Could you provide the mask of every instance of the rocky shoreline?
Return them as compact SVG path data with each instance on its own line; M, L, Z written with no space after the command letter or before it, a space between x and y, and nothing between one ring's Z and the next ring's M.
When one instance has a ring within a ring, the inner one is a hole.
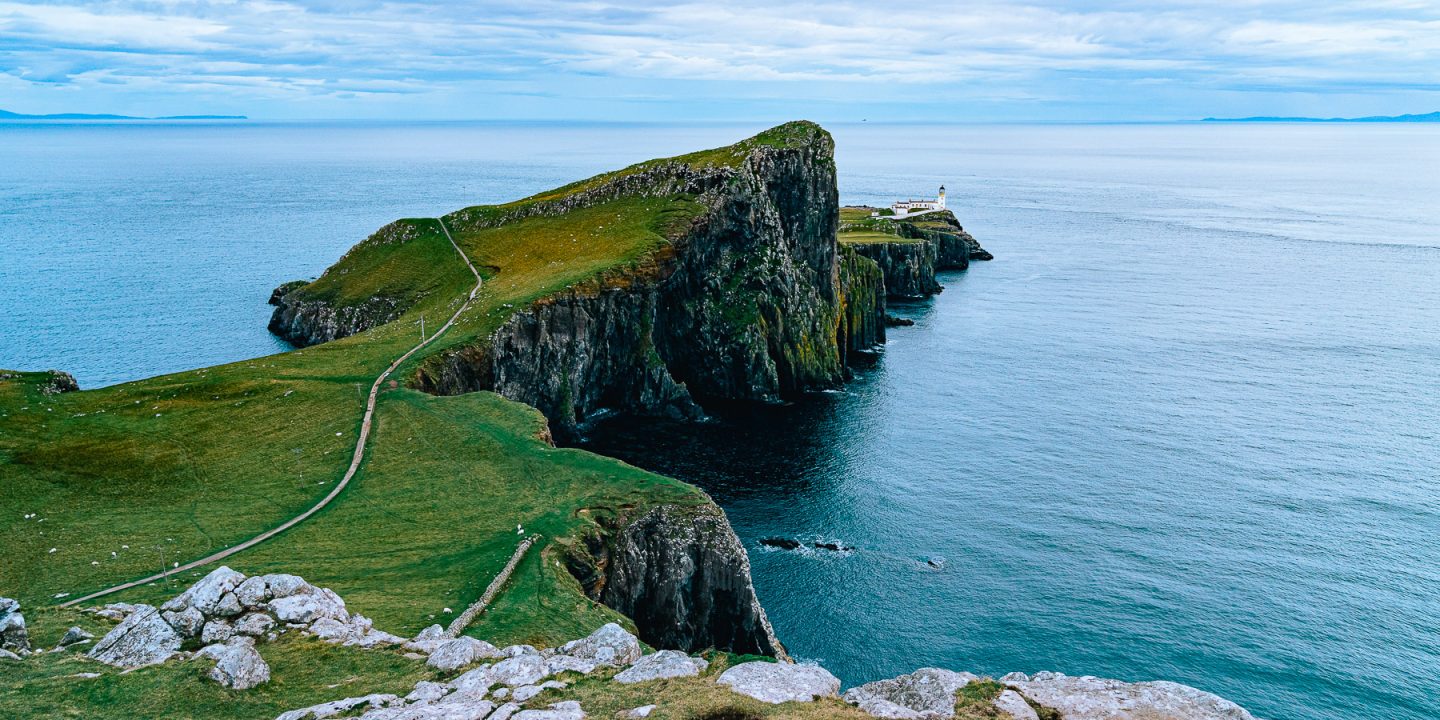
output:
M482 720L579 720L589 716L584 703L622 685L659 689L658 683L685 681L770 705L792 703L856 709L874 718L933 720L963 716L1021 720L1121 720L1147 718L1175 720L1255 720L1245 709L1212 694L1172 682L1128 682L1048 673L1006 675L997 681L968 673L931 667L850 688L842 694L840 680L819 665L712 655L712 660L665 648L647 654L639 639L616 623L606 624L587 637L549 648L515 645L500 647L475 637L452 635L436 624L408 639L378 630L368 618L349 612L340 595L290 574L249 576L221 566L160 606L114 603L87 611L118 623L84 654L98 664L126 671L170 663L201 663L209 680L240 693L273 682L263 648L289 634L373 652L396 653L433 673L404 696L382 692L344 697L281 713L275 720L314 720L358 713L363 720L429 720L439 718ZM18 602L0 597L0 661L21 662L43 654L73 654L94 636L72 627L52 650L32 650ZM643 718L669 709L652 701L623 711L622 718Z

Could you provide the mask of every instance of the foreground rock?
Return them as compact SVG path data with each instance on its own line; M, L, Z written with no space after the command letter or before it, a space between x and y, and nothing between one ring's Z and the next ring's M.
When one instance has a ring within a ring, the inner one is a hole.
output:
M247 637L234 637L224 644L207 645L196 654L196 659L214 659L215 666L210 673L210 677L223 686L239 690L245 690L270 681L270 668L254 647L254 639Z
M630 684L666 678L696 676L708 667L708 662L701 658L692 658L682 652L671 650L663 650L643 657L631 666L614 677L614 681L624 684Z
M1038 714L1028 702L1018 693L1007 687L993 703L996 709L1012 720L1039 720Z
M1173 682L1159 681L1131 683L1087 676L1074 677L1052 672L1041 672L1029 677L1017 672L1005 676L1002 681L1033 701L1060 712L1066 720L1128 720L1132 718L1163 718L1167 720L1254 720L1253 716L1239 705L1207 692Z
M910 674L870 683L851 689L844 694L843 699L876 717L906 720L918 719L949 718L954 716L955 693L976 679L976 675L934 668L922 668Z
M730 687L735 692L772 704L794 701L799 702L808 702L820 697L836 697L841 683L834 675L819 666L759 661L738 664L720 675L717 682Z
M586 638L567 643L560 648L560 653L575 658L592 661L596 664L614 666L624 665L634 662L641 657L641 649L638 639L616 623L608 623Z
M88 654L91 658L113 666L129 669L162 663L179 653L183 638L162 618L159 609L148 605L136 605L130 615L101 639Z
M27 629L24 617L20 612L20 603L15 599L0 597L0 649L13 653L21 653L28 652L30 648Z
M475 663L485 659L495 659L504 657L503 653L490 643L469 637L460 637L443 641L436 645L427 662L430 667L445 671L452 671Z

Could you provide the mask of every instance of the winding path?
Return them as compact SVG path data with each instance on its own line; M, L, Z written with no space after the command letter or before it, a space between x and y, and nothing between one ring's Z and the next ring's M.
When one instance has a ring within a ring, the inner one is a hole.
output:
M111 587L62 603L60 607L68 607L100 597L145 584L218 561L250 548L303 522L328 505L342 492L360 468L372 426L379 391L384 381L404 362L446 332L469 306L483 285L483 281L478 271L469 258L456 242L441 218L437 218L437 222L452 246L465 262L477 281L465 301L442 327L391 363L375 380L369 392L361 427L350 464L341 480L324 498L304 512L280 525L232 547L153 575Z

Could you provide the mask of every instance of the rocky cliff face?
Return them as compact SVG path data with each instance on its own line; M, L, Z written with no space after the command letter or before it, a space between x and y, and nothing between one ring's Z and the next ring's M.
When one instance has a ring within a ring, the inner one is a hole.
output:
M883 274L885 292L890 297L898 299L919 299L939 293L943 288L936 279L935 275L938 265L938 253L939 243L923 239L918 241L876 242L854 245L854 251L875 262Z
M632 618L642 639L654 647L694 651L714 647L740 653L775 655L785 654L753 590L747 553L720 509L712 504L689 507L666 505L652 508L638 517L621 517L605 523L603 531L591 534L567 553L567 565L591 597Z
M848 246L841 246L839 252L840 286L842 290L840 340L842 348L849 354L869 352L886 341L886 284L884 274L876 262Z
M782 127L785 143L752 145L736 164L697 167L683 163L662 164L551 202L528 205L501 217L461 212L450 221L461 227L485 227L529 215L559 213L627 195L691 194L706 208L645 271L620 278L601 278L589 286L552 295L514 314L497 332L480 343L439 354L424 363L411 384L430 393L450 394L489 389L542 410L559 437L573 436L586 421L609 410L686 418L701 417L703 404L713 401L777 401L806 390L835 387L845 379L847 354L842 326L842 297L860 298L864 291L846 296L835 240L838 209L832 139L816 125L796 123Z

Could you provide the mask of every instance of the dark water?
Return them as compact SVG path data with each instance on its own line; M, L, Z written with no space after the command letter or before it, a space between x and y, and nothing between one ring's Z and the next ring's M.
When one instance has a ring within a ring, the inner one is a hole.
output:
M1391 126L1192 126L1133 127L836 127L843 201L881 202L947 185L952 208L998 259L944 279L948 291L933 301L898 309L917 325L894 330L881 358L845 390L703 426L607 425L592 447L700 483L722 503L751 551L757 588L781 635L799 656L822 660L849 684L933 665L991 673L1047 669L1132 679L1170 678L1225 695L1274 720L1415 720L1440 716L1440 259L1440 128ZM0 367L73 369L86 387L279 350L263 329L271 286L316 273L384 221L516 197L643 158L729 142L759 128L433 125L0 125ZM840 540L852 553L770 551L757 544L762 536Z

